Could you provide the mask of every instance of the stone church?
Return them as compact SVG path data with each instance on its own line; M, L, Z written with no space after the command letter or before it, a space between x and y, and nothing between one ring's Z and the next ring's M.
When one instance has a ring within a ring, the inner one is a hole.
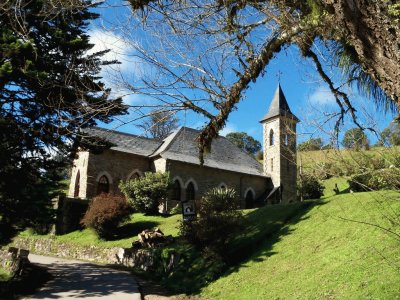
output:
M240 197L242 207L253 207L256 202L273 203L282 202L287 203L296 200L296 125L299 121L290 109L280 86L278 85L268 111L260 122L263 127L264 160L262 164L230 142L224 137L219 137L213 140L210 153L204 156L204 165L200 166L196 140L200 131L182 126L162 141L100 128L92 128L88 130L90 135L102 138L110 142L113 146L100 154L95 154L85 151L79 152L73 166L69 193L69 197L89 199L101 193L121 194L118 188L119 181L132 180L141 176L146 172L169 172L173 185L169 198L164 208L168 210L181 202L190 201L196 204L207 190L214 187L227 187L234 188Z

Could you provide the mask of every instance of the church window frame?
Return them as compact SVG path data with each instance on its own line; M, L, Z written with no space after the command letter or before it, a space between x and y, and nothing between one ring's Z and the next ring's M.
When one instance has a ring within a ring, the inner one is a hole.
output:
M269 146L274 146L275 141L274 140L274 130L272 129L270 129L269 136Z
M196 182L192 179L190 179L186 182L185 189L185 201L194 201L196 196L196 193L198 189Z
M80 171L78 168L78 170L75 177L74 192L73 196L74 198L78 198L79 197L80 189Z
M102 194L101 193L102 192L99 189L99 184L100 180L103 176L107 179L108 183L108 194L110 191L110 189L113 182L111 175L108 172L104 171L102 172L100 172L96 178L97 188L96 195ZM105 189L105 185L103 188ZM100 194L99 192L100 191Z
M127 181L131 180L135 180L143 176L143 172L142 172L138 169L134 169L133 171L129 173L127 177Z
M226 190L228 188L226 184L223 182L221 182L218 186L219 189L225 189Z
M252 187L248 187L245 191L244 193L245 207L248 208L252 208L254 206L255 196L256 194L253 188ZM248 196L251 195L251 197Z
M181 181L177 179L176 178L173 182L172 191L172 200L179 201L181 201L182 189Z
M99 179L97 183L97 195L106 194L108 194L110 190L110 183L106 175L102 175Z

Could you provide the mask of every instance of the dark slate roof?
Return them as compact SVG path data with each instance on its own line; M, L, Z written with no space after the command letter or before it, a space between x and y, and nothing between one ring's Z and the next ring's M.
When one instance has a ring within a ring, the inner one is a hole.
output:
M262 123L272 118L279 116L283 116L294 119L295 121L299 122L299 120L291 111L288 104L284 94L281 88L280 84L278 84L278 86L276 90L270 105L268 113L264 116L260 122Z
M111 149L118 151L144 156L150 156L158 148L159 148L162 142L158 140L152 139L147 138L125 133L120 132L112 130L95 127L91 127L93 128L85 129L85 132L93 136L99 137L106 140L114 145Z
M259 176L264 176L262 165L252 157L232 143L224 137L219 137L212 140L211 153L205 155L204 160L204 165L208 167L225 170L226 170ZM201 131L185 127L182 127L173 133L163 141L163 144L151 157L160 156L166 159L199 165L198 147L196 140Z

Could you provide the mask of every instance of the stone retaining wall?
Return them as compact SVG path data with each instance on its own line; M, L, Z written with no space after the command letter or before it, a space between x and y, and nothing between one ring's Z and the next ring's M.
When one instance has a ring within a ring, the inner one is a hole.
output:
M105 248L97 246L88 246L74 245L70 243L62 243L49 238L34 238L18 237L13 241L13 246L30 250L33 253L54 256L64 258L69 258L90 261L102 263L113 264L117 262L116 254L120 248L115 247L109 248Z

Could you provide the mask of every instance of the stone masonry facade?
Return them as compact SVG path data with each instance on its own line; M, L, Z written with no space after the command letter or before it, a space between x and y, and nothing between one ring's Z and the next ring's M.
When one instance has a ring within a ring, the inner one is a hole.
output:
M299 120L291 111L279 84L268 112L261 121L263 128L264 160L263 165L223 137L219 137L213 140L211 153L207 155L203 167L199 163L196 138L200 132L190 128L182 127L162 141L154 140L115 131L98 128L89 129L89 134L108 140L114 146L100 154L93 154L86 151L79 152L78 156L74 163L68 197L90 199L103 192L122 195L118 187L120 181L132 180L142 176L147 172L169 172L174 187L168 200L164 205L164 209L169 210L181 201L194 201L196 205L207 190L216 187L234 188L240 197L242 207L252 207L256 201L271 203L281 202L288 203L296 200L296 179L297 175L296 156L296 125Z

